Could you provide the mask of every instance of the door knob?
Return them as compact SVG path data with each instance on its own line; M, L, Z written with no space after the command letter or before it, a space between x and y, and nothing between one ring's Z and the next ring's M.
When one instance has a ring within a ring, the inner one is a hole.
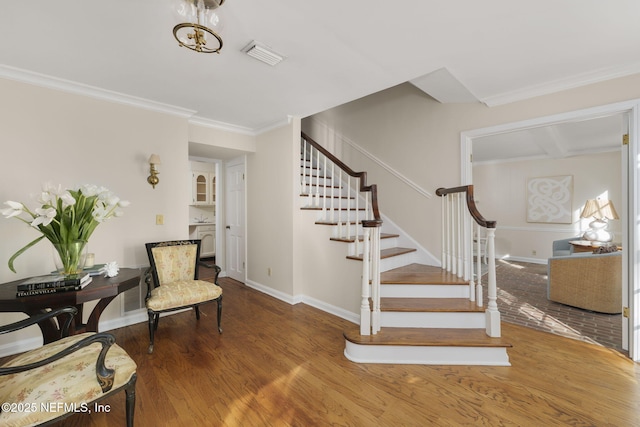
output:
M228 224L226 227L226 229L230 229L231 228Z

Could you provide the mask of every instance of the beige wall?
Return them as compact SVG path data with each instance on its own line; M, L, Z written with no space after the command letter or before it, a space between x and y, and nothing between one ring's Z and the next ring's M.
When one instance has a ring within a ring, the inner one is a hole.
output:
M244 134L231 132L211 127L194 124L189 124L188 131L188 135L189 141L202 144L242 151L251 152L256 151L256 140L255 136Z
M303 121L303 129L321 144L325 144L355 170L368 170L370 182L379 184L380 210L411 235L432 254L440 254L440 236L438 227L428 227L426 223L440 223L440 199L435 196L430 198L420 195L386 168L391 168L432 195L438 187L449 187L461 184L460 139L461 132L515 122L628 100L640 98L640 74L506 105L490 108L482 104L440 104L409 84L403 84L318 114ZM382 160L385 166L361 155L348 144L342 143L344 139L354 142L376 159Z
M586 200L600 197L610 199L618 209L622 209L622 171L622 157L619 150L615 152L593 154L561 159L506 162L473 166L475 200L484 217L498 221L498 231L496 235L496 256L501 257L508 257L521 260L546 263L547 258L551 256L551 241L581 235L588 227L590 220L579 219ZM566 224L531 223L526 222L527 193L526 186L528 178L554 176L569 175L573 176L572 223ZM612 221L609 228L615 233L615 241L621 242L621 221Z
M295 120L290 124L257 136L256 151L247 155L247 256L248 260L247 271L247 279L255 284L270 288L285 295L290 296L294 294L293 271L294 198L294 177L299 171L295 166L295 143L299 144L299 136L300 131L299 120Z
M15 200L36 208L42 184L47 181L65 186L87 183L103 185L131 203L121 218L114 218L98 227L89 241L89 251L96 253L96 262L116 261L122 267L148 265L144 242L187 237L189 190L187 140L187 120L182 118L15 82L0 79L0 138L2 149L0 160L0 202ZM0 283L51 271L53 267L51 247L45 239L19 257L15 264L17 275L7 268L7 261L14 252L40 235L18 220L0 218ZM148 157L152 152L161 156L160 182L154 190L146 181L148 174ZM120 303L115 301L108 308L102 320L120 316ZM0 314L0 322L4 323L24 315ZM155 225L155 214L164 214L164 226Z

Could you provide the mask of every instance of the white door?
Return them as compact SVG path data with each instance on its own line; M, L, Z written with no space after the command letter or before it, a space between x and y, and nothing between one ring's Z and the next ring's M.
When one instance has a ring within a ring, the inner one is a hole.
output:
M226 237L226 269L228 276L236 280L245 282L245 166L244 157L239 159L235 159L227 163L226 170L226 223L225 227Z

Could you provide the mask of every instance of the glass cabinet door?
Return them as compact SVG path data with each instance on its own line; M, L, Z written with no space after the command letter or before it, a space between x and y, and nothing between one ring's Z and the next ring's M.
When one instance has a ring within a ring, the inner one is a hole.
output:
M209 186L207 174L203 173L196 173L194 176L194 194L193 196L195 204L209 204Z

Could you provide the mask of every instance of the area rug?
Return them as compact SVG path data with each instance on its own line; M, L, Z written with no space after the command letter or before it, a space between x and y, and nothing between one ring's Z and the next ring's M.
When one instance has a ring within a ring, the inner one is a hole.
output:
M524 326L591 343L611 348L622 352L622 319L620 314L614 315L593 312L560 304L547 299L547 265L500 260L496 260L496 275L498 303L502 321ZM487 274L482 278L486 282Z

